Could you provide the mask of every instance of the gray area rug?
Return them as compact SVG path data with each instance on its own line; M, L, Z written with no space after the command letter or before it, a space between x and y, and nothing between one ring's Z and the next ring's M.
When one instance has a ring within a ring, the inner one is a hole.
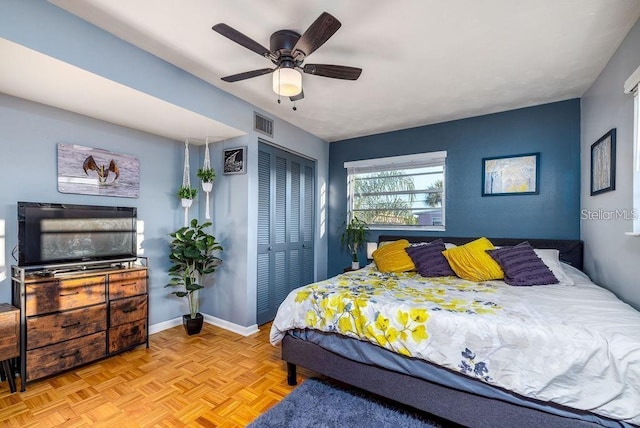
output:
M355 388L349 388L330 381L312 378L305 381L279 403L262 415L249 425L250 428L291 427L365 427L369 428L380 427L413 428L441 427L449 424L435 418L383 399Z

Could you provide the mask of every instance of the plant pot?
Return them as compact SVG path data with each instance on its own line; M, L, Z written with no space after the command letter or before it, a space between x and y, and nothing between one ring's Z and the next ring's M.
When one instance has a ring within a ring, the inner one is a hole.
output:
M212 188L212 182L202 182L202 188L204 192L211 192Z
M181 200L182 206L183 208L187 208L191 207L192 203L193 203L193 199L189 199L183 198Z
M358 261L353 261L351 264L352 271L353 270L357 270L361 267L360 266Z
M191 314L183 315L183 325L188 335L192 335L197 334L201 331L203 324L203 317L201 313L197 313L195 318L191 318Z

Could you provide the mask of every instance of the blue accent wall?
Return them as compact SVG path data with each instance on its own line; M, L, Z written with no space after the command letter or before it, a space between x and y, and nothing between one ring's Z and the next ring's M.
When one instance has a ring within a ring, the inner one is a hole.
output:
M433 236L473 236L572 239L578 239L580 235L579 211L580 203L580 99L565 101L482 116L335 142L330 145L328 230L329 236L328 276L339 273L351 262L348 254L340 249L339 229L345 219L347 208L347 176L344 162L357 160L447 150L446 177L446 232L415 231L411 234ZM527 153L540 152L540 190L538 195L481 196L482 158ZM369 234L369 241L375 241L380 233L405 232L372 230Z

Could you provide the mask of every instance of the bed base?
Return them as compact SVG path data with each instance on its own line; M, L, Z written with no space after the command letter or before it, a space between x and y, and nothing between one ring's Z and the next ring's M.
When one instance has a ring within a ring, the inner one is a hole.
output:
M287 380L290 386L296 384L296 366L300 366L315 372L431 414L468 427L556 427L560 428L591 427L602 427L599 424L557 415L492 398L483 397L469 392L461 391L401 373L354 361L336 354L310 342L286 335L282 342L282 358L287 364ZM576 417L580 417L581 413L575 413ZM564 411L572 411L564 407Z

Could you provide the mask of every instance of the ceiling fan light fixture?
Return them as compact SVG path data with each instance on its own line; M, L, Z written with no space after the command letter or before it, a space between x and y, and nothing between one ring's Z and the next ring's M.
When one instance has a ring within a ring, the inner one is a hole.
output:
M273 91L280 96L291 97L300 94L302 90L302 74L297 70L293 68L289 68L281 67L273 72L272 82Z

